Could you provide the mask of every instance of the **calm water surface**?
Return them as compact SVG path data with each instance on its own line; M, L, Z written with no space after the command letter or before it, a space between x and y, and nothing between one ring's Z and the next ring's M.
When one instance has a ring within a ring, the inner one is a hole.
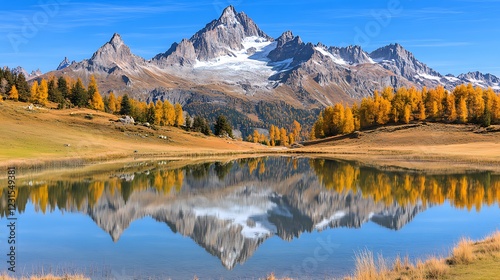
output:
M100 170L34 174L18 179L18 252L18 273L47 272L61 273L70 272L84 273L94 279L192 279L195 274L202 279L258 279L274 271L277 276L289 276L299 279L320 279L343 276L353 271L355 253L367 249L391 259L398 255L409 255L412 260L432 255L447 255L451 247L463 236L479 239L500 228L500 176L488 172L444 175L407 172L386 172L349 162L303 158L270 157L184 165L180 162L150 161L109 166ZM7 195L4 189L0 203L2 228L6 225ZM6 230L1 230L0 249L7 253ZM2 260L3 270L7 267Z

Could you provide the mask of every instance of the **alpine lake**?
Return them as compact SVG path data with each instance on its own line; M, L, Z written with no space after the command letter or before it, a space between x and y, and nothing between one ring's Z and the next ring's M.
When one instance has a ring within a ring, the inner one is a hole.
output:
M112 163L61 170L18 170L16 202L16 275L81 273L92 279L192 279L196 276L202 279L261 279L272 272L278 277L291 277L295 279L326 279L339 278L354 273L355 255L366 249L389 260L407 256L413 261L431 256L446 256L461 237L482 238L500 228L500 174L487 172L447 173L424 173L408 170L383 170L346 161L300 157L278 157L272 156L218 161L184 160L137 160L126 163ZM3 188L0 200L1 222L1 253L7 252L8 190ZM8 264L2 260L2 270L7 271ZM6 186L6 178L1 178L2 186Z

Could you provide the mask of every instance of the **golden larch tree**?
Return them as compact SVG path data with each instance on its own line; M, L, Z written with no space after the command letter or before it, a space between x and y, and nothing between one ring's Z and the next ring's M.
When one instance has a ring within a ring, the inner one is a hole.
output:
M165 125L172 126L175 124L175 109L173 105L167 100L165 100L162 107L163 111L163 122Z
M460 122L465 123L468 121L468 112L466 100L464 97L461 97L459 101L458 113L458 117Z
M412 105L408 104L404 107L403 119L402 119L405 124L408 124L410 122L411 116L411 106Z
M30 89L30 100L33 101L37 100L38 90L38 81L35 80L32 85Z
M333 131L334 135L342 133L345 119L345 110L343 105L339 103L337 103L333 108L333 118L332 116Z
M104 111L104 103L98 89L97 83L93 74L90 78L90 81L88 87L89 101L89 105L91 109L99 110L100 111Z
M174 121L175 126L179 127L184 124L184 111L183 113L181 104L177 103L176 102L174 107L175 115L175 123Z
M452 122L456 121L457 117L457 114L455 100L455 95L453 94L448 94L446 97L446 106L445 110L447 115L447 120L451 122Z
M119 106L117 104L118 102L113 92L110 92L108 99L108 108L112 114L118 111L117 107Z
M344 122L342 130L342 134L343 132L344 134L353 132L355 129L355 123L353 115L351 110L352 109L347 106L345 108L344 118Z
M257 143L259 142L260 134L258 131L259 130L255 130L253 131L252 142Z
M157 100L156 104L155 105L155 113L154 120L155 118L154 124L159 125L163 125L163 118L164 120L163 113L163 103L161 100Z
M419 103L419 114L418 116L419 120L423 121L427 118L426 113L426 109L423 101Z
M287 132L285 128L281 128L280 131L280 137L281 145L283 146L287 146L288 144L288 139L289 141L287 134Z
M19 94L17 89L15 85L12 85L11 89L10 89L8 97L9 99L17 101L19 97Z
M292 132L295 138L295 141L300 141L300 136L302 128L300 123L298 121L294 120L292 126L293 127Z
M40 82L40 83L37 88L37 92L35 102L44 105L47 103L48 99L48 84L46 79L42 79Z

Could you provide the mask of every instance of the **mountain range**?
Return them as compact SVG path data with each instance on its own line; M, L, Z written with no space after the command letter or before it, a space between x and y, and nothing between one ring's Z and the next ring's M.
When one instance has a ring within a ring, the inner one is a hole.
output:
M44 75L79 77L86 81L94 74L102 92L113 92L119 95L128 94L144 101L167 100L181 103L189 114L203 116L212 119L221 113L227 114L234 126L247 133L254 128L274 125L289 125L295 118L306 125L311 124L320 109L338 102L353 102L387 86L398 87L404 86L421 88L441 85L450 90L460 83L469 83L482 87L491 87L495 90L500 90L500 79L494 75L472 72L457 76L441 74L415 58L413 54L397 43L382 47L370 53L366 52L359 46L337 47L303 42L301 38L288 30L277 38L272 38L259 28L255 22L243 12L237 12L233 6L228 6L218 19L212 21L188 39L172 44L168 50L147 60L134 54L117 33L89 58L79 62L70 62L66 57L55 70ZM45 76L31 75L32 79Z

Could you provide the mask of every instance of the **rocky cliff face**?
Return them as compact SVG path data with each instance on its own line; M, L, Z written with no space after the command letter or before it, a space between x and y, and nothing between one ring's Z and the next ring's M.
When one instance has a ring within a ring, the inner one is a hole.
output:
M371 59L378 63L387 70L391 71L397 75L405 78L409 81L421 86L427 86L434 87L446 81L441 74L416 59L413 54L405 49L400 45L396 43L377 49L370 54Z

